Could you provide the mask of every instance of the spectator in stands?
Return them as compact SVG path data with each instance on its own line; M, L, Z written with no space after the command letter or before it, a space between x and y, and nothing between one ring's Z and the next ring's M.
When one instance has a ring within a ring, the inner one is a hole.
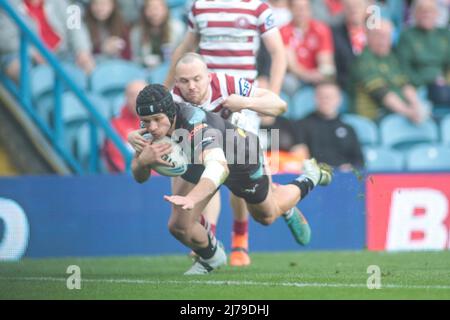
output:
M259 114L261 120L261 124L259 132L259 140L262 148L266 153L267 164L269 165L269 169L272 174L279 173L300 173L301 165L304 159L298 154L291 152L291 150L295 142L295 132L292 121L283 117L275 117Z
M436 27L441 28L449 28L450 6L450 0L437 0L436 2L438 9L436 20ZM408 26L412 26L416 25L414 14L414 7L413 3L416 2L413 0L405 0L404 3L404 24Z
M310 157L314 157L319 161L326 161L331 165L347 171L353 168L363 168L364 162L360 144L355 132L352 127L342 122L339 116L338 110L341 103L341 99L339 87L334 82L324 82L318 84L316 88L316 111L305 118L297 121L294 126L296 133L296 145L292 148L294 153L301 154L305 160Z
M184 26L181 21L171 18L167 3L163 0L146 0L142 12L140 23L132 29L130 37L132 50L132 59L137 62L142 64L150 68L157 66L169 60L173 51L182 39L184 32Z
M402 71L396 56L392 51L392 37L393 27L390 21L382 19L378 28L373 28L368 30L368 45L363 52L357 59L353 66L352 75L352 90L351 95L353 111L372 120L376 120L387 112L394 112L403 115L415 123L419 123L425 120L428 116L428 111L424 102L420 100L415 89L410 83L409 79Z
M402 32L397 50L400 63L404 70L415 87L419 87L423 86L428 88L428 97L435 105L446 105L450 107L450 30L436 27L438 14L438 4L436 0L418 0L414 2L414 12L416 25Z
M344 21L344 8L342 0L315 0L311 2L312 13L314 18L332 27L339 25Z
M337 82L341 89L348 90L350 78L351 68L357 56L361 54L367 43L366 28L365 24L368 4L368 0L343 0L344 12L344 20L341 24L336 26L332 29L334 45L335 49L334 53L334 57L337 73Z
M137 116L135 107L136 103L136 99L139 93L147 84L147 83L141 80L137 80L128 84L125 94L125 104L122 108L120 115L111 120L111 125L116 131L129 148L132 153L134 150L127 142L128 133L139 127L139 117ZM110 140L106 140L104 147L104 153L108 168L112 172L122 172L126 169L124 160L120 152Z
M131 55L129 41L129 32L128 27L121 15L117 2L117 0L91 0L86 8L85 19L89 32L94 54L101 57L130 59Z
M11 4L26 21L37 34L47 48L58 56L58 58L65 60L74 60L86 73L90 73L95 67L95 62L91 53L91 48L88 33L84 24L82 22L79 28L67 28L68 18L67 9L71 2L65 0L10 0ZM12 78L17 81L20 73L19 52L20 45L19 30L15 24L4 12L0 12L0 56L1 54L0 66L5 73ZM30 57L35 64L46 63L43 58L33 47L30 53Z
M280 29L283 40L287 48L288 62L288 71L283 86L283 90L292 96L303 84L313 85L335 76L335 67L333 59L333 42L330 28L324 23L312 19L310 4L310 0L289 0L290 7L293 17L292 22Z
M294 145L294 140L295 132L293 126L293 124L290 120L280 116L276 117L260 114L259 113L260 120L261 118L260 134L259 134L261 145L264 150L269 150L272 146L272 134L271 130L275 129L278 130L278 146L280 151L285 151L289 152ZM261 132L265 132L265 134L261 134Z

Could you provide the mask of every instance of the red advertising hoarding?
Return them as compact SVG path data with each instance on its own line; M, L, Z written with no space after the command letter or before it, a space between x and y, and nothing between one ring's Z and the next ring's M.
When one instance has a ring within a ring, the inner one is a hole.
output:
M391 174L387 175L381 174L376 174L368 177L366 184L367 198L366 206L367 218L367 244L369 250L386 250L390 251L407 250L441 250L450 248L450 174Z

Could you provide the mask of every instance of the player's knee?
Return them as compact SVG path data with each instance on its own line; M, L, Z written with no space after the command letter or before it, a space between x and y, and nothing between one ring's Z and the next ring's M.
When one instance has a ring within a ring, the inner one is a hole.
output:
M188 231L187 228L185 228L175 223L171 222L169 222L168 227L170 233L177 239L185 239L187 236Z
M268 226L272 224L275 220L276 219L272 216L263 215L261 216L254 216L255 220L259 223L265 226Z

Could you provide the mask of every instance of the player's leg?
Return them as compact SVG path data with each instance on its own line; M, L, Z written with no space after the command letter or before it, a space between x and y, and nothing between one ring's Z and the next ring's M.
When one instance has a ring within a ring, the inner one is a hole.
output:
M170 219L169 220L169 230L178 240L195 251L196 249L204 247L208 244L208 239L206 229L199 223L200 215L197 208L190 211L186 211L173 206ZM177 195L185 196L193 189L195 185L179 177L172 178L172 194Z
M200 216L199 223L209 232L211 232L215 237L216 233L216 229L218 218L219 218L221 205L220 200L221 202L220 192L216 192L209 202L205 208L203 213ZM190 257L195 259L197 256L195 252L191 251L189 255Z
M294 224L290 225L289 221L293 221L293 217L298 217L295 219L303 220L301 213L296 207L296 204L302 199L317 185L328 185L331 181L332 175L331 168L323 164L318 165L314 159L304 161L304 173L289 184L285 185L279 185L275 188L263 188L267 194L263 201L248 201L252 199L247 199L247 206L254 219L265 225L271 224L281 215L285 214L285 219L297 241L302 244L301 239L306 236L302 227L306 222L300 221L299 225ZM286 212L292 216L287 219ZM295 208L293 213L291 208Z
M206 219L209 224L209 227L211 231L215 236L216 232L216 228L220 213L221 205L221 201L220 192L216 192L210 201L207 205L203 213L203 215Z
M230 203L233 211L233 215L234 221L233 220L232 242L231 246L232 250L230 257L230 265L235 266L248 266L251 262L250 258L248 254L248 218L249 216L247 207L244 199L238 197L231 193L230 198Z
M169 223L169 229L173 236L182 243L190 248L197 254L198 258L194 265L184 274L205 274L213 270L226 263L226 254L222 245L218 242L213 234L207 231L203 225L199 221L203 211L213 195L212 195L200 203L192 210L188 211L177 207L173 207ZM180 195L186 195L193 189L195 185L186 181L180 177L177 177L172 180L172 186L173 194Z

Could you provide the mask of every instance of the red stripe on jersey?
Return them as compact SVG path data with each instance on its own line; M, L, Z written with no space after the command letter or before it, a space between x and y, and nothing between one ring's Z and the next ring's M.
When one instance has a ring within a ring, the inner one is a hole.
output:
M254 54L252 50L210 50L200 49L199 54L203 56L205 55L218 56L224 57L233 56L240 56L238 57L249 56L254 57Z
M211 85L212 93L211 102L213 102L219 98L220 98L222 94L221 91L220 86L220 82L216 73L211 73Z
M195 8L193 11L194 16L202 14L213 13L231 13L242 14L246 14L254 16L257 16L257 11L251 9L233 8L204 8L198 9L200 8Z
M269 6L265 3L261 3L263 4L260 4L256 10L256 15L259 17L265 10L269 9Z
M228 95L230 95L236 93L235 90L235 82L234 77L229 75L225 75L226 80L226 84Z
M256 69L255 65L239 65L233 64L235 65L229 64L207 64L208 68L211 69L228 69L247 70L256 70Z
M207 27L212 28L216 27L217 28L238 28L243 29L234 21L208 21ZM257 26L252 24L249 24L245 26L245 29L256 30L257 30Z

